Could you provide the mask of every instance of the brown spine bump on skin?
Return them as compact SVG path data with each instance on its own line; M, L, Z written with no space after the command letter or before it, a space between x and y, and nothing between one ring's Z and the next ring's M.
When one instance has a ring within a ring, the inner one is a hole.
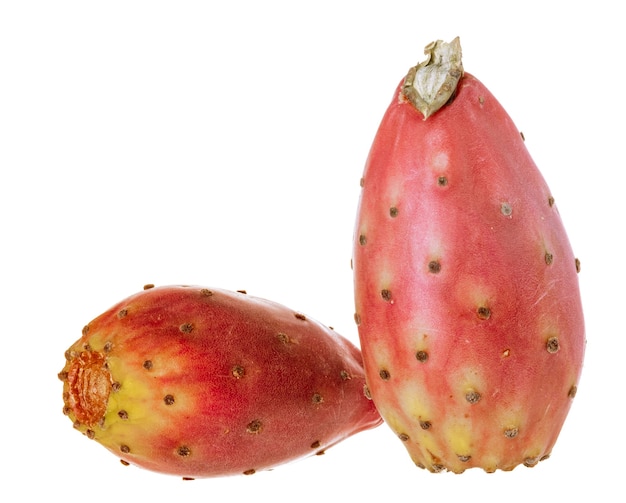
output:
M85 336L87 335L90 329L89 325L85 325L82 330L82 335Z
M305 315L301 313L297 312L298 313L294 313L294 316L298 319L303 321L307 319Z
M286 345L292 342L291 339L288 334L281 332L279 332L276 336L280 342Z
M441 270L441 266L440 262L436 260L433 260L428 263L428 268L429 272L435 274L440 272Z
M121 388L121 383L117 382L113 382L111 386L111 391L114 392L119 392L119 391Z
M575 258L575 268L577 273L580 273L581 269L581 263L579 259L577 258Z
M427 361L429 356L427 352L423 350L420 350L416 352L416 358L419 362L424 363Z
M519 431L517 427L509 427L504 430L504 436L508 438L515 438L518 434Z
M568 397L573 399L576 396L577 392L577 387L578 386L574 385L569 389L568 393Z
M319 440L315 440L310 446L311 449L317 449L321 446L321 442Z
M109 341L104 344L103 350L105 353L109 353L112 349L113 344Z
M247 432L253 434L259 434L262 429L262 423L260 420L256 419L247 424L246 430Z
M150 360L145 360L143 363L143 368L147 370L151 370L153 367L153 362Z
M361 316L357 313L355 313L354 316L354 320L357 326L361 324Z
M352 380L352 377L349 372L345 370L341 370L340 375L342 381Z
M391 377L391 376L388 370L384 369L382 369L379 371L379 375L381 379L386 381L390 379Z
M524 466L528 467L532 467L536 466L539 461L539 458L537 457L527 457L523 462Z
M237 290L237 292L243 294L247 294L247 290L243 289L239 289L241 290Z
M182 457L186 457L190 455L191 453L191 449L188 447L183 445L183 446L178 447L177 451L176 451L178 455Z
M555 336L548 338L546 342L546 348L548 352L553 354L559 351L560 347L558 338Z
M447 177L443 176L439 176L437 180L437 182L440 187L444 187L447 186L448 182L448 181Z
M545 255L545 262L547 265L551 265L553 262L553 258L554 260L553 254L546 252Z
M359 237L359 243L362 247L363 246L367 243L367 239L365 235L364 234L360 234Z
M368 400L372 400L371 393L368 386L366 385L363 386L363 391L365 396Z
M180 325L179 330L183 333L187 334L191 333L194 329L194 325L191 323L184 323Z
M555 201L554 197L550 196L548 198L548 203L551 208L554 205Z
M381 296L383 300L387 302L391 301L392 296L391 291L387 289L383 289L382 291L381 289Z
M213 295L213 293L210 289L204 288L200 290L200 294L203 296L208 297Z
M242 366L238 365L235 365L231 370L231 374L237 379L241 379L245 374L245 370Z
M245 475L252 475L256 473L256 470L254 469L249 469L245 471L242 473Z
M314 393L312 397L312 402L315 406L316 405L323 403L324 400L322 395L319 393Z
M485 320L489 319L491 315L491 311L489 307L482 306L477 309L477 315L481 320Z
M124 466L128 466L131 464L125 460L121 459L120 458L120 463Z
M148 290L153 288L156 286L153 284L145 284L143 287L144 290Z
M462 462L466 462L470 460L471 458L471 456L469 455L458 455L459 460Z
M128 420L129 418L127 411L123 410L120 410L118 413L119 418L123 420Z
M128 315L128 309L124 308L126 309L121 309L117 314L117 316L120 320Z
M468 391L465 396L466 400L471 404L474 404L481 400L481 394L476 391L472 390L473 391Z
M169 394L164 397L164 401L165 405L172 405L175 403L175 399L173 395Z
M122 444L120 447L120 451L123 453L127 454L130 453L130 449L128 445Z
M421 420L419 421L420 427L424 430L429 430L432 425L431 421L427 421Z
M398 208L394 206L392 207L391 207L389 211L390 217L394 218L398 216Z

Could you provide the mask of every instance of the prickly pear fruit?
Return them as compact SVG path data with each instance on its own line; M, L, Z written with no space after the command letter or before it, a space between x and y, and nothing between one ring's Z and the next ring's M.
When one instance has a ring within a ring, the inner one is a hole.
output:
M553 197L510 117L483 84L462 69L459 38L448 44L439 41L426 47L427 61L412 69L398 88L376 134L365 168L355 232L353 263L357 322L369 390L379 412L405 445L415 464L434 472L445 470L460 473L473 466L489 471L512 469L519 464L533 466L550 455L578 387L586 339L577 274L580 264L574 257Z
M123 300L85 326L82 337L67 350L65 367L59 375L63 383L64 412L80 432L95 440L128 463L159 472L191 478L251 473L312 454L317 454L353 434L379 425L382 421L373 404L364 394L365 379L360 351L346 339L311 318L276 303L239 292L187 286L151 287Z

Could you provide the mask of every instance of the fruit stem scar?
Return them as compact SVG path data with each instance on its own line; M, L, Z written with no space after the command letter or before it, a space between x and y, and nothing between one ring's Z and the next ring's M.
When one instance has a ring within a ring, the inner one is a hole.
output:
M105 414L113 382L110 372L106 365L106 361L103 354L93 351L82 351L71 363L67 372L66 382L68 392L65 396L67 410L74 413L76 421L91 428L98 424Z
M457 85L463 74L462 56L459 36L449 43L439 40L431 43L423 50L426 56L425 60L409 70L402 87L402 96L418 110L422 113L424 120L436 112L453 98L456 92Z

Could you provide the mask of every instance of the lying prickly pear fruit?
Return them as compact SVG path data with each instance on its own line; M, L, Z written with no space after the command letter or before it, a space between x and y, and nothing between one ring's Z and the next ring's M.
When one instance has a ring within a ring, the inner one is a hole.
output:
M193 478L251 473L312 454L317 454L353 434L379 425L382 421L372 402L364 394L365 379L360 351L348 341L316 321L276 303L237 292L188 286L150 288L123 300L85 326L82 337L67 350L65 367L59 376L63 382L64 411L77 429L129 463L159 472Z
M460 473L473 466L489 471L510 470L521 463L530 467L549 456L567 415L579 382L585 345L584 323L577 274L579 269L551 193L524 145L523 139L504 109L481 83L462 69L459 38L448 44L439 41L426 47L427 61L412 69L398 88L378 130L365 167L356 228L353 260L356 314L368 386L379 412L405 445L416 464L434 472L445 470Z

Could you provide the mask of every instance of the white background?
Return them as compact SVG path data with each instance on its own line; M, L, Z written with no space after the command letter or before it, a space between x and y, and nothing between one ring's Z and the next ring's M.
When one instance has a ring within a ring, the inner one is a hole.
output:
M0 253L2 492L17 502L44 495L49 500L130 501L328 501L332 502L423 501L565 501L571 498L623 501L624 426L624 244L624 38L619 2L370 1L108 2L24 1L0 3ZM283 303L330 325L356 343L352 298L351 243L361 173L373 136L398 83L408 68L423 59L423 46L435 39L449 40L461 36L465 69L482 80L513 117L551 188L582 267L580 279L587 322L587 355L579 392L551 458L532 469L520 467L509 473L430 474L414 467L401 444L386 426L354 436L322 455L253 476L186 481L124 466L105 450L76 432L62 412L61 385L56 375L64 363L63 351L80 336L82 326L119 300L140 290L145 283L182 283L238 289Z

